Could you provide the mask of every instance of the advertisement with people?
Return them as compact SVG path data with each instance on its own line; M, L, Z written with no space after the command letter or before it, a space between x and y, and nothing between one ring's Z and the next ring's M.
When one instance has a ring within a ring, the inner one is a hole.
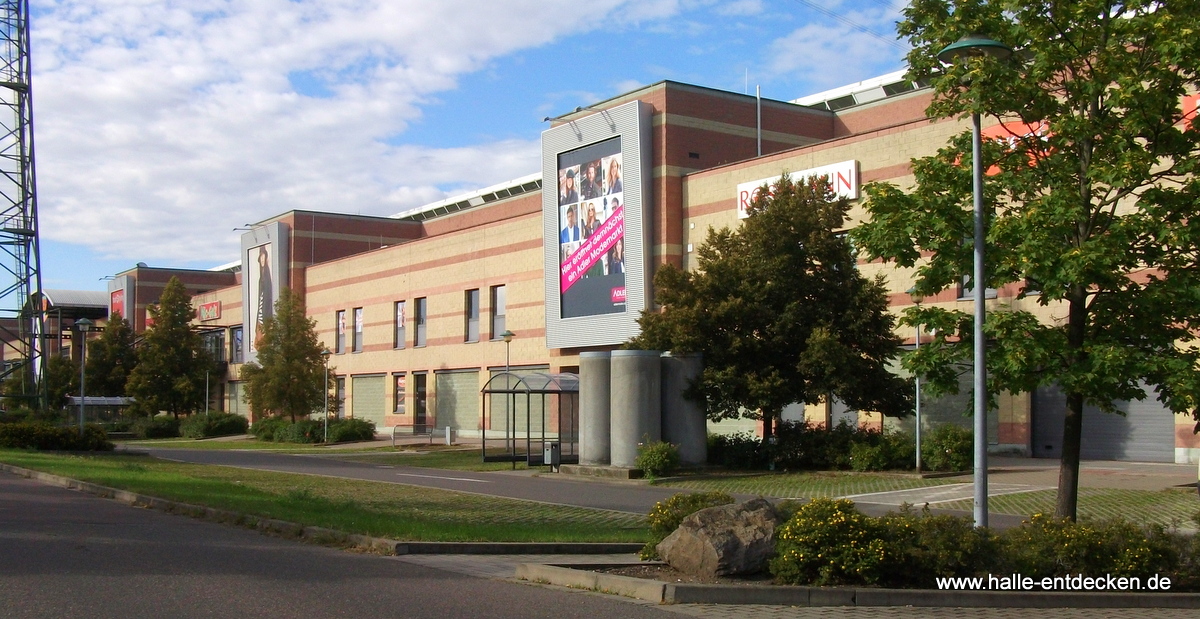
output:
M261 325L274 314L274 279L272 271L270 254L271 244L267 243L249 249L245 263L247 267L244 276L246 278L250 305L250 322L246 325L249 351L256 351L261 341Z
M617 137L558 155L559 251L560 302L561 316L566 318L625 312L624 200L622 176L621 138Z

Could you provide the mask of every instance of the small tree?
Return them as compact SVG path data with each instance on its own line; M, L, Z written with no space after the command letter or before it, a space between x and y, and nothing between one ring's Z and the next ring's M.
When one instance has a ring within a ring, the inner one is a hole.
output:
M214 362L203 348L200 336L190 327L194 314L190 297L181 281L173 276L164 289L157 306L150 310L154 323L145 333L142 344L138 349L137 364L130 373L126 385L126 392L136 399L136 410L152 415L163 410L176 416L203 406L205 377L214 367Z
M68 396L77 396L79 392L79 367L71 358L57 355L47 357L45 378L48 396L47 408L59 410L63 409L67 406Z
M815 403L832 394L855 408L901 417L912 410L907 383L887 370L888 363L897 353L900 342L893 332L894 320L887 310L887 297L880 281L864 278L857 269L854 254L845 237L835 232L843 226L849 206L846 199L835 199L825 180L808 179L795 184L785 175L769 191L761 191L749 208L751 215L738 230L712 230L698 253L698 270L686 272L667 264L655 276L656 301L662 306L662 312L644 312L639 321L643 332L630 343L631 347L703 353L704 371L692 394L704 397L711 420L749 416L764 420L764 438L770 438L784 407L794 402Z
M134 333L128 321L118 312L113 312L100 338L88 344L88 356L86 367L87 390L91 395L120 397L126 395L126 384L130 374L137 363L137 353L134 347Z
M255 417L271 414L287 415L292 421L321 410L325 399L323 344L317 340L314 320L307 317L303 299L288 288L283 288L273 314L261 326L261 343L257 349L257 363L248 363L241 368L240 378L244 381L248 402Z
M1006 124L1007 139L986 141L983 150L988 196L986 281L970 285L1014 290L1054 309L1057 320L1043 323L1032 311L1002 306L989 313L983 330L988 338L988 391L1030 392L1040 386L1057 385L1066 393L1066 404L1056 517L1076 518L1084 403L1113 414L1115 400L1143 400L1149 384L1167 409L1200 416L1200 355L1195 334L1200 333L1197 206L1200 202L1200 127L1194 109L1184 109L1184 96L1200 87L1200 5L1193 0L1069 0L1060 2L1001 0L914 0L898 29L912 43L910 78L930 81L936 95L927 112L931 118L955 118L974 113ZM869 256L917 270L916 293L925 296L958 286L971 270L972 188L970 132L962 132L935 155L914 160L915 187L908 192L887 184L867 185L869 221L856 231L856 240ZM909 311L905 322L936 328L936 341L905 361L935 388L954 389L952 365L969 359L974 317L959 311L927 306ZM970 32L986 35L1013 46L1019 53L1007 62L978 57L943 68L935 58L939 50ZM956 335L965 346L949 342Z

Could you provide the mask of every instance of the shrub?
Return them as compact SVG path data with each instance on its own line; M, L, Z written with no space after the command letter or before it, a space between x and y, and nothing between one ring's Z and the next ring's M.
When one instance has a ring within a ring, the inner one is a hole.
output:
M329 443L374 440L376 429L373 421L359 419L338 419L329 421Z
M777 531L776 556L770 561L770 569L777 581L786 584L838 585L845 584L874 584L880 581L888 561L896 558L893 551L880 534L880 527L875 520L859 512L850 500L817 498L802 507Z
M248 429L248 421L244 416L228 413L219 412L206 414L193 414L180 424L180 432L182 436L192 438L202 438L245 434Z
M651 532L651 538L639 553L642 560L653 560L658 558L656 547L660 542L676 530L686 517L705 508L734 503L733 497L723 492L707 492L705 493L682 493L676 494L664 501L657 502L648 514L647 519Z
M172 416L153 416L141 418L134 422L131 427L131 431L139 438L143 439L166 438L172 438L179 437L179 421Z
M656 441L638 445L638 455L635 461L636 466L643 471L646 476L651 478L667 476L673 472L678 467L680 459L677 447L671 443L660 441Z
M915 466L915 439L906 433L893 431L883 433L875 445L868 442L857 442L852 444L851 451L851 468L856 471L908 470Z
M1004 548L1002 569L1035 578L1080 574L1111 574L1115 576L1138 576L1144 578L1156 574L1174 573L1181 559L1179 547L1162 526L1143 527L1125 520L1111 520L1078 523L1038 514L1018 527L1004 532L1001 537Z
M275 441L275 436L277 432L290 425L289 421L285 419L277 417L270 417L256 420L251 428L251 432L257 440L267 441Z
M887 586L930 587L937 577L961 577L978 575L989 571L989 567L996 565L999 551L999 541L992 531L975 527L972 518L930 514L927 507L920 514L913 512L910 506L904 505L898 513L892 513L879 518L882 534L896 559L885 567L881 582Z
M65 410L52 410L38 411L23 406L0 412L0 423L42 423L52 425L62 425L71 421L70 412Z
M936 428L922 446L922 458L923 468L932 471L962 471L969 470L973 464L973 434L971 430L950 424L945 424Z
M305 419L292 423L288 423L274 432L274 442L280 442L308 444L321 443L324 439L324 427L323 422L314 420Z
M106 432L100 427L93 425L86 425L82 437L76 427L58 427L48 424L36 423L12 423L0 424L0 448L82 451L111 451L115 446L108 441Z
M768 462L761 439L749 433L725 434L709 434L707 442L707 462L731 469L749 470L765 468Z

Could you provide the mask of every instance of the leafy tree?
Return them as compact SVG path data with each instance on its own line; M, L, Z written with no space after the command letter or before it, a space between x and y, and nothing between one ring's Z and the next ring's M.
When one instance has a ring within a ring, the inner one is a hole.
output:
M113 312L101 336L88 344L86 370L87 392L92 395L103 396L124 396L126 392L126 383L131 372L137 364L137 353L134 347L135 336L129 322L118 312Z
M1075 518L1084 403L1114 413L1113 400L1145 398L1144 385L1154 386L1158 399L1173 411L1196 413L1200 390L1194 334L1200 326L1200 272L1197 268L1200 138L1193 108L1182 109L1183 95L1200 84L1200 5L1191 0L913 0L898 30L911 44L909 78L929 80L936 94L927 114L934 118L963 117L973 112L1013 128L1008 139L987 141L983 151L988 205L986 286L1019 291L1018 299L1031 295L1060 317L1047 324L1030 312L1003 305L990 311L984 329L989 340L987 389L1026 392L1044 385L1061 385L1067 400L1056 516ZM934 155L914 160L915 187L907 192L886 184L867 186L869 222L856 230L856 242L869 255L917 269L916 294L925 296L956 286L971 269L972 208L970 135L967 130ZM903 322L936 328L936 341L907 360L907 366L930 378L930 386L950 390L952 364L969 360L973 319L969 314L942 308L909 309ZM935 60L938 51L967 33L979 33L1011 45L1018 53L1009 61L973 57L942 69Z
M194 313L190 297L181 281L173 276L164 289L156 307L149 309L154 322L145 332L142 343L137 352L137 365L130 371L126 385L126 392L136 399L136 407L139 411L153 415L161 411L168 411L177 418L180 413L194 410L204 405L204 389L206 373L214 369L215 363L203 348L200 336L190 327Z
M835 199L827 183L810 179L795 184L785 175L768 191L762 191L750 207L751 216L737 229L712 230L698 253L698 270L685 272L669 265L660 268L654 279L656 299L663 311L642 313L641 334L630 343L631 347L703 353L704 371L692 394L704 397L711 420L744 416L764 419L764 439L769 439L784 407L795 402L815 403L831 393L855 408L902 416L912 411L906 383L886 370L889 361L897 354L899 341L893 333L894 319L887 311L887 297L881 281L864 278L858 271L853 250L845 237L834 232L842 227L849 207L846 199Z
M246 396L252 412L256 418L269 414L288 415L294 423L298 417L304 417L322 409L325 399L323 344L317 340L314 320L307 317L303 301L300 296L289 289L283 288L273 315L262 324L261 343L257 349L257 363L244 364L239 375L245 384Z
M66 408L69 396L79 396L79 367L71 358L58 355L52 355L47 357L45 375L48 397L47 407L51 409L61 409Z

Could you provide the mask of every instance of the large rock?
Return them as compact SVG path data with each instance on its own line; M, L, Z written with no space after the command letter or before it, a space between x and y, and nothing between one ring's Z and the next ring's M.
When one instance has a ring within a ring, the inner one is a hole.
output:
M661 559L681 572L709 578L720 576L757 573L766 568L768 561L774 553L776 527L781 524L782 518L772 504L764 499L756 499L740 504L722 505L701 510L685 518L678 529L656 546Z

